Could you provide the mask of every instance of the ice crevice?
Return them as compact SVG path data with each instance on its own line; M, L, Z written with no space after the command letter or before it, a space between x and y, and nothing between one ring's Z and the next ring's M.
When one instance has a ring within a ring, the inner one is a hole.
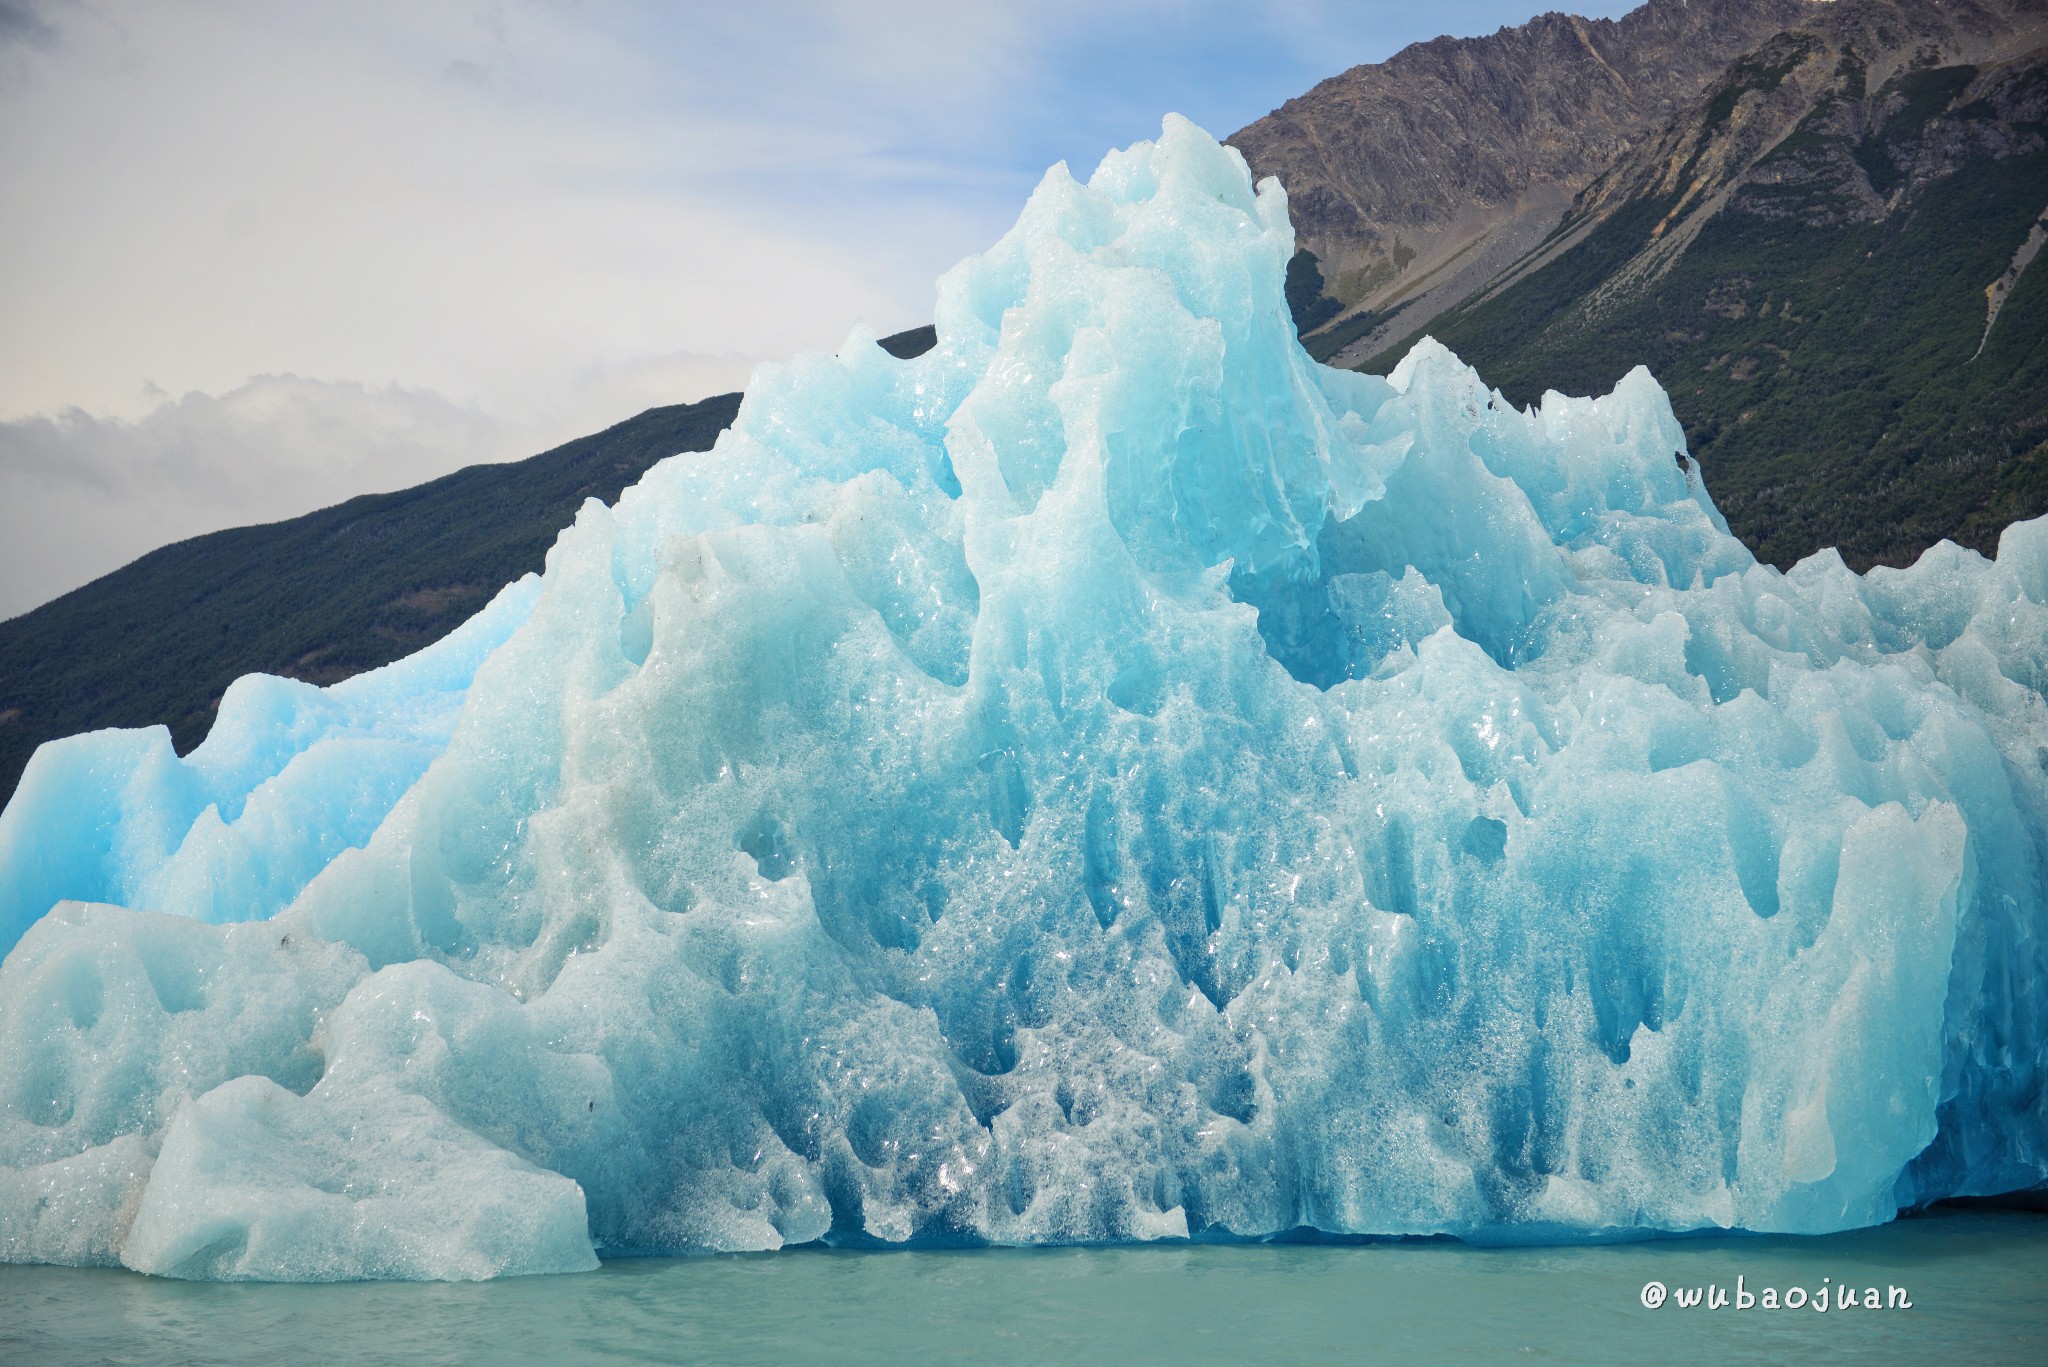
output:
M214 1278L477 1277L591 1267L598 1253L1272 1236L1293 1229L1534 1242L1724 1228L1818 1233L1878 1222L1919 1201L2048 1183L2043 832L2048 830L2048 522L2009 528L1994 560L1942 544L1909 569L1853 574L1830 552L1783 572L1754 562L1716 510L1662 390L1639 368L1607 395L1512 408L1439 344L1423 341L1385 378L1318 367L1297 343L1281 288L1293 244L1283 191L1182 119L1108 157L1085 184L1054 167L1005 238L939 281L934 350L905 362L858 331L840 351L762 368L716 449L661 462L612 506L587 504L546 560L458 633L406 660L327 690L263 677L236 683L207 742L181 759L161 730L94 733L43 747L0 823L0 1257Z

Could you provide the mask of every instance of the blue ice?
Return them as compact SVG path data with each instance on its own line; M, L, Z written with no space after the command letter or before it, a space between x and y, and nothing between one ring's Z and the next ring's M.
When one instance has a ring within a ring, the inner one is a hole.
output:
M43 747L0 826L0 1090L0 1256L212 1278L476 1277L590 1267L599 1253L1271 1236L1295 1229L1533 1242L1724 1228L1818 1233L1882 1221L1918 1201L2048 1182L2043 831L2048 831L2048 521L2008 529L1994 561L1943 543L1910 569L1853 574L1829 551L1780 574L1729 536L1659 386L1639 368L1607 395L1515 410L1439 344L1424 341L1385 379L1318 367L1297 344L1281 289L1293 243L1283 191L1182 119L1109 158L1084 185L1054 167L1003 240L939 281L934 351L901 362L859 330L841 351L762 368L716 449L662 462L612 507L589 502L532 579L420 656L326 691L261 677L235 685L206 744L180 760L162 732L100 732Z

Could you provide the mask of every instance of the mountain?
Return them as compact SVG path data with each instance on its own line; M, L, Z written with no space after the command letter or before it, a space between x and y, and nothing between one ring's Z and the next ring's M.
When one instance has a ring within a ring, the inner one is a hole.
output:
M1600 393L1635 364L1646 364L1670 393L1709 486L1736 533L1764 559L1784 565L1831 545L1855 568L1906 563L1944 536L1988 553L2009 522L2048 511L2048 272L2029 269L2048 229L2048 3L1839 0L1748 53L1694 103L1586 187L1551 238L1426 326L1515 401L1533 401L1545 388ZM1411 329L1360 365L1384 369L1423 329Z
M689 404L655 408L605 430L519 462L473 466L411 489L359 498L285 522L220 531L159 548L125 567L0 625L0 808L4 806L33 750L45 740L103 727L167 724L181 753L204 737L225 686L245 673L263 672L325 685L398 659L445 635L481 607L500 586L541 567L547 550L588 497L611 502L655 463L673 454L708 450L736 414L741 396L727 393ZM880 345L901 358L920 355L936 343L928 325L882 339Z
M740 397L730 393L688 405L656 408L604 431L519 462L473 466L405 491L362 497L288 521L221 531L166 546L0 626L0 804L11 795L24 765L41 741L99 727L168 724L181 752L203 738L225 685L245 673L262 671L324 684L393 661L442 636L484 604L501 585L540 567L548 547L587 497L611 501L659 459L684 450L705 450L732 419Z
M1832 544L1856 567L1904 563L1944 535L1986 550L2007 522L2048 510L2048 270L2029 269L2048 234L2048 101L2040 46L2047 0L1653 0L1617 22L1550 14L1482 39L1437 39L1324 82L1231 138L1258 172L1286 182L1302 250L1289 272L1288 295L1312 352L1379 369L1426 328L1520 402L1548 387L1599 393L1639 362L1664 382L1731 526L1755 552L1782 565ZM446 633L503 583L535 567L586 496L610 500L661 457L709 447L738 405L729 395L659 410L519 464L474 467L412 490L363 498L292 521L219 533L171 546L0 627L0 802L41 740L94 728L168 723L181 749L203 736L225 684L252 669L326 683L390 661ZM881 343L910 356L933 343L925 327Z
M1410 46L1384 63L1355 67L1322 83L1229 138L1259 176L1277 175L1287 187L1298 241L1307 255L1297 257L1290 284L1310 350L1322 360L1359 343L1376 351L1396 313L1404 330L1418 326L1477 287L1551 233L1579 192L1673 114L1692 103L1739 55L1812 14L1815 0L1651 0L1616 22L1551 13L1483 38L1434 40Z

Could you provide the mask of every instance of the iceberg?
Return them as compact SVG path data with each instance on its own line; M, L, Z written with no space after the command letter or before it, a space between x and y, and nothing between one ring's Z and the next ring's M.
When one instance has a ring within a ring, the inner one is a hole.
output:
M1753 560L1714 508L1663 391L1639 368L1607 395L1515 408L1427 340L1385 378L1322 368L1299 347L1281 289L1293 243L1283 191L1187 121L1169 117L1158 140L1110 154L1085 185L1055 166L1005 238L939 281L935 350L905 362L858 330L841 351L762 368L716 449L663 462L610 506L589 502L531 579L421 656L325 691L265 678L237 683L205 745L180 759L161 732L105 732L44 746L1 820L0 1090L0 1256L206 1278L465 1278L589 1268L601 1253L1437 1233L1496 1243L1605 1239L1707 1229L1824 1232L1881 1222L1918 1202L2048 1183L2048 699L2048 519L2009 528L1993 561L1943 543L1909 569L1854 574L1830 551L1782 572Z

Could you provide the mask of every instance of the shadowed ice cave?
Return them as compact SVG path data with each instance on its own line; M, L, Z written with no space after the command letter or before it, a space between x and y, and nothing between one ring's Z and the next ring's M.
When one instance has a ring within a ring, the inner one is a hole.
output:
M546 562L455 635L409 659L328 689L254 676L231 688L207 742L180 759L162 729L100 732L43 746L0 824L0 1256L215 1278L474 1277L591 1267L597 1254L838 1244L966 1244L1439 1232L1488 1241L1564 1240L1718 1228L1818 1232L1884 1221L1911 1203L2048 1182L2043 832L2048 830L2048 522L2013 526L1993 562L1944 543L1911 569L1852 574L1831 551L1780 574L1728 535L1659 386L1639 369L1607 396L1513 410L1441 346L1424 341L1386 379L1319 367L1298 346L1282 293L1293 241L1282 191L1182 119L1108 159L1085 185L1055 167L1007 237L939 282L935 350L899 361L859 332L841 352L763 368L716 449L663 462L611 507L588 503Z

